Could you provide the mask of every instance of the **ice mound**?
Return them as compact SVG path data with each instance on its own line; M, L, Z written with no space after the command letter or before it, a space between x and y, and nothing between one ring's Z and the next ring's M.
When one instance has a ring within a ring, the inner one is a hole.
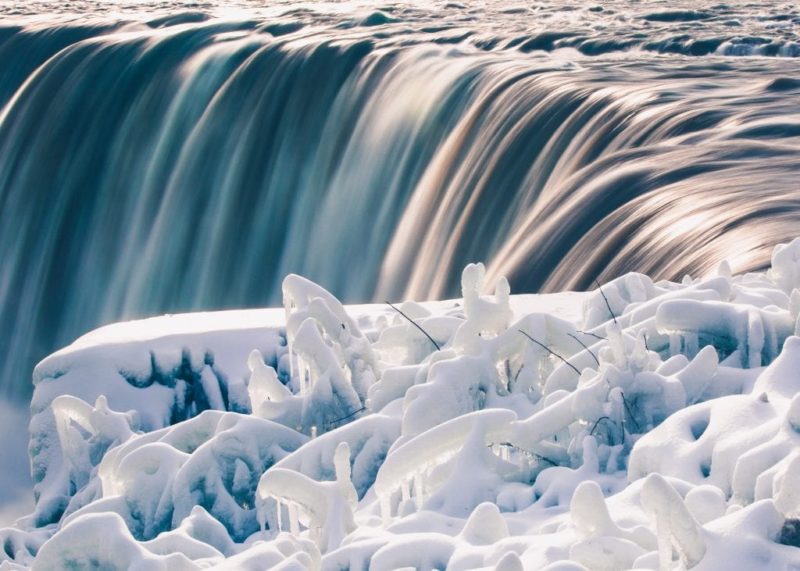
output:
M100 329L42 362L36 369L30 451L35 478L36 510L13 527L0 530L2 569L440 569L558 569L800 569L800 337L795 337L800 301L800 241L776 247L770 271L733 277L726 263L712 276L673 284L630 273L581 296L582 312L542 311L576 297L512 296L506 279L487 285L483 264L468 265L462 275L462 301L346 307L321 287L296 275L284 280L284 312L261 311L166 317Z

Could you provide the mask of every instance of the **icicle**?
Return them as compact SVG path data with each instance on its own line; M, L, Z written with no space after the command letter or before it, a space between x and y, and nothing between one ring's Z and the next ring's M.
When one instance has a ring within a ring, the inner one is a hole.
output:
M681 339L679 335L675 334L669 334L669 346L670 356L674 356L681 353Z
M585 436L582 442L582 448L583 466L591 473L599 473L599 463L597 442L592 436Z
M414 480L414 493L417 507L418 511L422 509L424 501L424 473L422 471L415 475Z
M267 521L266 514L266 501L261 499L257 495L255 500L256 508L256 518L259 525L260 531L263 535L266 531L266 525Z
M792 320L796 322L800 316L800 289L794 288L791 293L789 305L789 310Z
M334 464L337 484L340 492L345 499L351 509L356 509L358 502L358 495L352 483L351 475L350 452L349 444L345 441L343 441L338 444L334 454Z
M297 504L293 502L288 502L288 511L290 522L290 532L294 537L298 537L300 532L299 521L298 508Z
M686 333L684 336L685 352L686 356L691 359L695 357L699 351L699 340L697 334L693 333Z
M626 369L628 360L626 355L624 339L621 329L617 323L611 322L607 327L607 335L610 347L611 347L614 361L614 364L621 369Z
M305 397L309 391L310 369L302 358L298 358L298 364L300 371L300 393L301 397Z
M748 368L756 368L762 366L762 355L765 339L763 321L758 311L750 310L748 313L747 325L748 325L746 346L747 350Z

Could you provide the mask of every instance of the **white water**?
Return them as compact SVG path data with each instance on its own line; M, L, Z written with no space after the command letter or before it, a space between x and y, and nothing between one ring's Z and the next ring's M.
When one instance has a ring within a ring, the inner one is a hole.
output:
M0 2L0 260L0 353L5 357L0 385L6 394L26 395L32 366L40 358L94 326L121 319L183 310L257 306L279 301L279 281L288 271L310 276L347 301L454 296L458 271L468 261L485 260L491 276L507 274L515 291L581 289L633 269L668 278L704 274L727 256L736 272L764 267L772 245L797 234L798 105L797 10L791 4L616 2L596 6L555 2L513 6L503 3L307 3L235 4L159 2Z

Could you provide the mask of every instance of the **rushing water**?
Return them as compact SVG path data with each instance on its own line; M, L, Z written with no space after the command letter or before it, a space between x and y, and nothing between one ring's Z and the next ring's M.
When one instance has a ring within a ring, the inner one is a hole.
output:
M25 395L34 362L99 323L165 312L267 305L279 302L281 278L290 271L305 274L349 301L455 296L460 268L469 261L486 260L490 273L508 275L515 292L580 288L634 269L669 279L706 273L725 257L737 272L765 267L772 245L800 234L800 76L799 11L789 3L610 2L568 5L554 1L508 7L507 3L406 3L367 8L353 3L238 3L234 8L199 2L0 2L0 355L4 356L0 386L6 394Z

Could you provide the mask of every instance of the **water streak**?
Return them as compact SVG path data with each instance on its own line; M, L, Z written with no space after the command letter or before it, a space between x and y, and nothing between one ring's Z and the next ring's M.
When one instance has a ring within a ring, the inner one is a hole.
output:
M669 279L707 272L727 256L736 272L764 267L773 243L794 237L800 228L798 65L793 59L732 57L737 39L719 34L709 49L659 49L629 42L615 16L604 14L607 32L582 37L584 21L567 10L542 11L539 18L493 8L493 20L475 31L476 9L454 5L426 9L401 4L376 12L277 7L282 13L220 18L212 9L155 19L40 20L22 17L0 27L0 352L4 357L0 387L8 395L24 396L34 361L100 323L158 313L278 304L281 278L290 271L305 274L348 301L455 296L460 268L469 261L486 260L491 275L508 274L515 292L580 288L633 269ZM719 32L732 15L717 7L710 15L652 10L636 15L635 27L663 26L647 37L667 47L678 28ZM791 55L792 33L773 25L773 37L750 46L782 45L762 55ZM541 25L572 21L568 34L544 36ZM749 32L763 31L764 21L737 13ZM440 27L423 27L437 10L448 15ZM526 20L525 40L515 25Z

